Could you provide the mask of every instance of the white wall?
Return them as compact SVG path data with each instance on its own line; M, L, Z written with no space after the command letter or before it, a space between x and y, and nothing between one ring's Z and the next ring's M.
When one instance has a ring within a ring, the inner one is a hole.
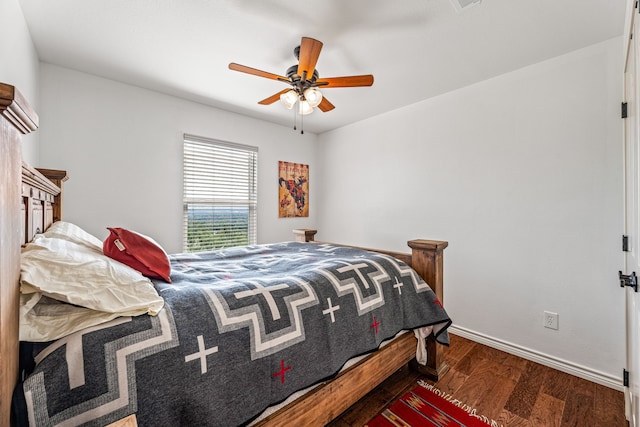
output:
M182 138L186 133L259 147L258 184L259 188L258 211L258 243L291 240L293 228L314 226L317 208L315 192L318 174L315 165L317 136L311 133L300 134L291 129L128 85L43 63L41 67L41 167L67 170L70 178L65 185L65 219L77 223L99 238L106 237L108 226L130 228L153 237L169 252L180 252L182 248ZM278 219L278 160L310 164L310 217Z
M0 0L0 51L3 59L0 63L0 82L15 86L26 98L32 107L39 113L39 60L20 7L18 0ZM38 151L39 131L23 136L22 154L25 161L34 165L38 165Z
M620 378L624 364L624 293L619 289L616 274L621 267L622 201L621 147L622 39L614 39L319 136L322 185L318 202L319 240L338 241L405 251L405 241L415 238L447 240L451 245L445 250L445 304L456 326L508 348L580 368L615 382ZM543 328L544 310L559 313L559 331Z

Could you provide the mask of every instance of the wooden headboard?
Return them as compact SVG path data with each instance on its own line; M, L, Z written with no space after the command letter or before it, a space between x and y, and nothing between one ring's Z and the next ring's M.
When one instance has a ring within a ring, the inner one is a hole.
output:
M65 171L55 171L47 169L36 169L23 162L22 167L21 196L21 213L20 217L21 223L21 244L31 241L35 234L44 232L53 222L61 220L62 216L62 189L61 184L68 179ZM52 174L60 177L60 184L58 185L46 174Z
M32 238L35 233L44 231L54 220L61 218L61 185L66 179L66 172L59 171L38 170L22 162L21 135L33 132L38 128L39 118L19 91L11 85L0 83L0 426L10 425L11 398L18 376L18 351L20 251L21 246Z

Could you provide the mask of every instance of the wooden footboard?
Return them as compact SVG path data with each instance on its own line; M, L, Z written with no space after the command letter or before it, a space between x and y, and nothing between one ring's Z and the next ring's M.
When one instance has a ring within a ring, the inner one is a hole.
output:
M335 418L363 397L401 367L411 361L411 366L436 381L448 371L449 367L442 357L443 349L431 335L427 340L427 365L423 366L415 362L416 340L413 333L406 333L381 349L371 354L333 379L317 387L300 398L257 423L258 426L277 425L290 425L323 426ZM429 240L412 240L407 243L412 250L410 254L366 248L362 248L396 257L411 266L430 286L440 301L443 302L443 250L448 246L448 242ZM296 241L307 242L314 242L317 231L309 229L295 229L294 233Z
M443 251L448 246L448 242L444 241L416 239L407 243L412 250L411 254L398 252L366 248L359 248L392 256L408 264L421 276L434 292L441 303L444 303L443 280ZM426 366L419 365L413 361L411 367L426 375L435 382L450 369L443 357L443 347L437 344L434 337L430 336L426 341L428 358ZM293 229L295 240L302 242L315 242L316 229Z

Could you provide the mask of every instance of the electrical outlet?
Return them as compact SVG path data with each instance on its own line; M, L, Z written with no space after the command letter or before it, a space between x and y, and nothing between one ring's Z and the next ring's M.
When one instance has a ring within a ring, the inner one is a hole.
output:
M552 329L557 330L559 329L558 320L558 314L556 313L545 311L544 314L544 327Z

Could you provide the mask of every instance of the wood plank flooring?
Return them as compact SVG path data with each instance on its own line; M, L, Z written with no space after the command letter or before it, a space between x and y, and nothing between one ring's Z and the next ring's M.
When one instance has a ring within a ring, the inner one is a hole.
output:
M445 350L444 356L452 369L438 382L434 383L405 367L400 370L331 423L330 427L362 426L384 408L414 386L418 379L423 379L445 392L476 409L478 413L493 419L505 427L615 427L628 425L624 413L624 400L623 393L471 341L451 334L451 346Z

